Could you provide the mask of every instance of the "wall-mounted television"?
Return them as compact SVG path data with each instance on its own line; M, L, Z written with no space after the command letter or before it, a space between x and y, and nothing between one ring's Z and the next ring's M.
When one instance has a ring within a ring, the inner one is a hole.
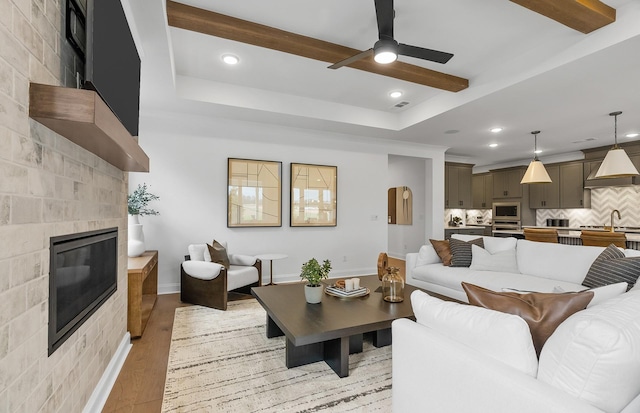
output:
M80 59L84 60L84 73L80 73L82 87L96 91L119 119L132 136L138 136L140 77L140 58L123 8L120 0L66 0L66 38Z

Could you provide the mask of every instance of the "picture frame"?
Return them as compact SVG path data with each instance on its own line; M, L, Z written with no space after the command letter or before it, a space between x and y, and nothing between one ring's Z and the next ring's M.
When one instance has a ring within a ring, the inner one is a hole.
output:
M309 164L291 163L290 222L290 227L326 227L337 226L337 166Z
M227 227L231 228L242 227L281 227L282 193L281 183L282 177L282 162L250 159L228 158L227 175L228 179L227 196Z

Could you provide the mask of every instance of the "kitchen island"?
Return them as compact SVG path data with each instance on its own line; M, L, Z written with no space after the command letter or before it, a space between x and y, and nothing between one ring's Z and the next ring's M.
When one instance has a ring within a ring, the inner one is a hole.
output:
M582 230L605 230L595 227L576 228L566 227L526 226L522 228L543 228L548 229L553 228L558 230L559 243L571 245L582 245L580 237ZM640 229L634 228L632 229L620 227L622 228L616 228L616 232L624 232L627 239L626 247L629 249L633 249L640 250ZM524 238L523 231L521 230L494 230L492 232L493 236L505 237L509 236L513 236L517 238Z

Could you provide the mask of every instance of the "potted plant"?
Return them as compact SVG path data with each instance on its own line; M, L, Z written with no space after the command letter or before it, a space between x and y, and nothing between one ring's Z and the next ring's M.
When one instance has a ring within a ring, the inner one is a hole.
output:
M325 260L321 266L314 257L302 265L300 277L308 282L305 286L305 296L307 302L313 304L321 302L323 290L321 280L327 278L331 269L331 263L329 260Z
M128 223L128 257L135 257L140 256L146 249L144 241L144 235L142 229L142 225L139 221L139 216L150 215L159 215L158 211L147 207L149 202L160 199L157 195L152 194L148 192L146 183L140 185L127 197L129 218Z

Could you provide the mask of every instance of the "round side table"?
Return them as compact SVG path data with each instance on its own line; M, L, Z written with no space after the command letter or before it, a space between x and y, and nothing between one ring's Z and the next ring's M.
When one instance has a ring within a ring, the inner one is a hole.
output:
M270 261L270 280L268 284L265 285L275 285L275 283L273 283L273 261L276 260L288 258L288 254L276 253L267 253L263 254L255 255L255 257L259 259L264 260Z

